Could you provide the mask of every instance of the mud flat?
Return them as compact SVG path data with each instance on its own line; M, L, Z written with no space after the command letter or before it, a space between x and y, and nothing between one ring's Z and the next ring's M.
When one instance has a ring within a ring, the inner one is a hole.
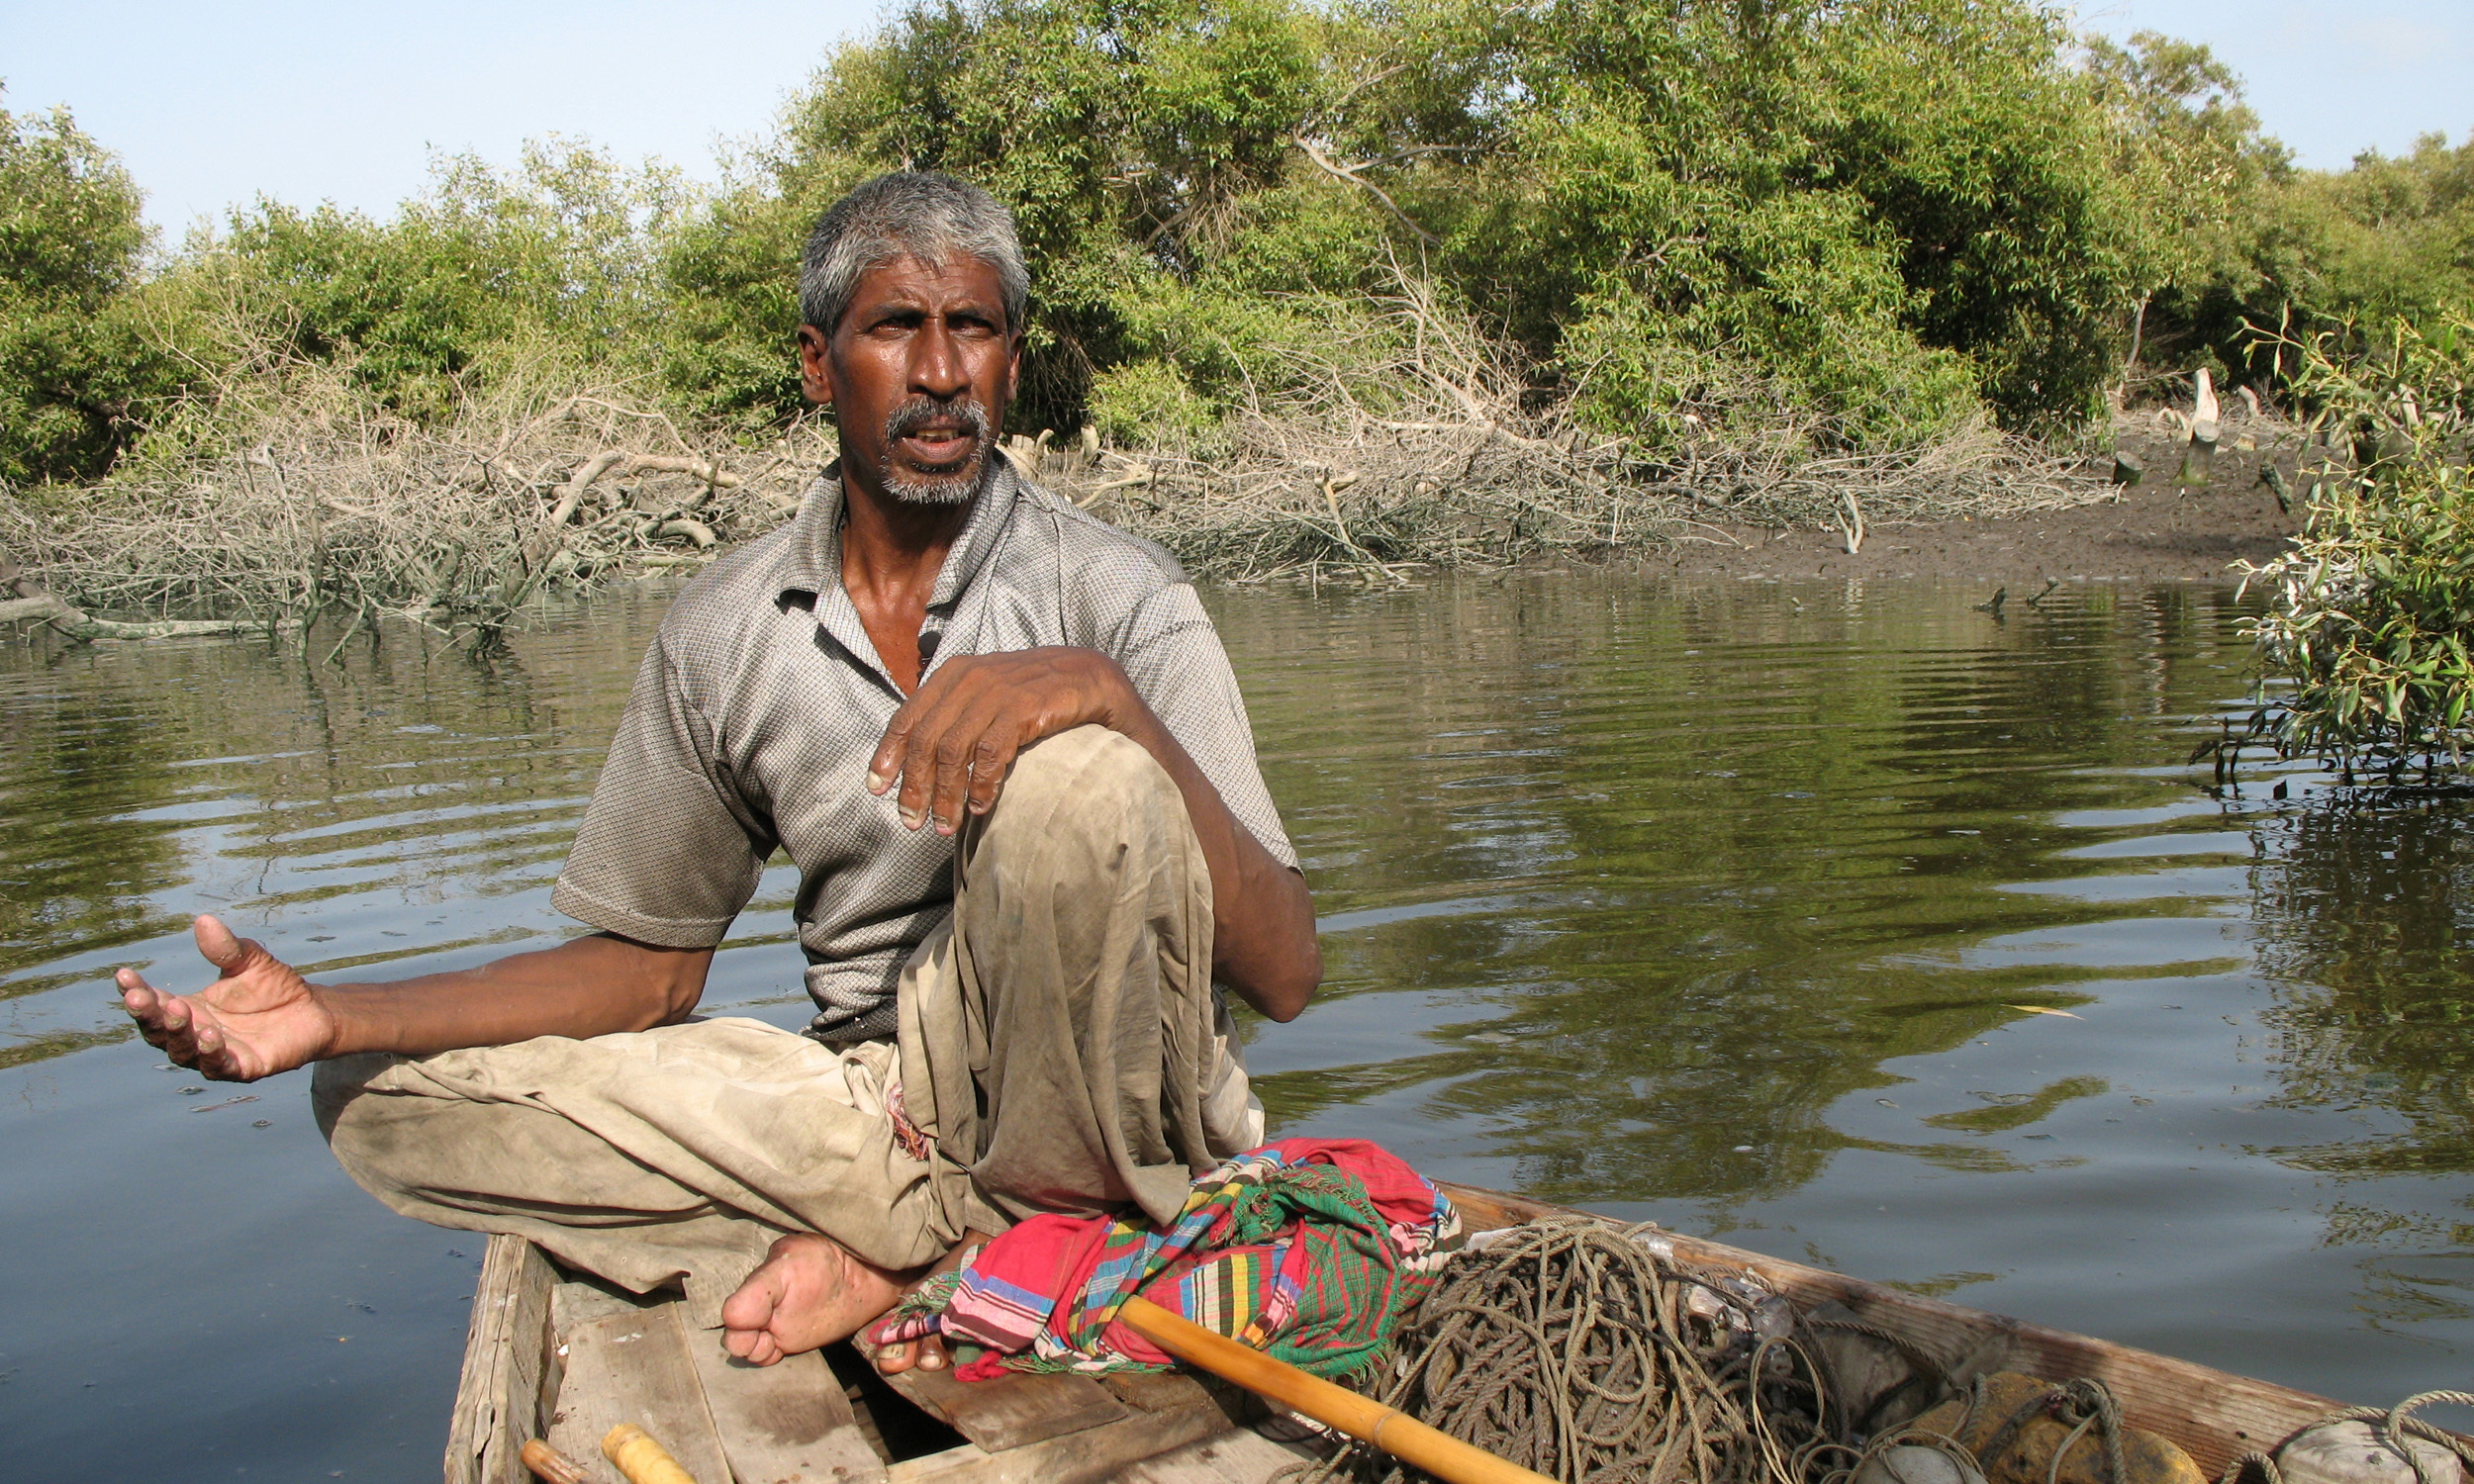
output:
M1641 560L1642 571L1694 578L1770 579L1939 577L2007 585L2014 599L2033 595L2046 582L2238 582L2237 560L2260 564L2276 556L2299 525L2299 511L2281 511L2271 490L2258 481L2262 461L2273 457L2290 474L2296 450L2288 443L2245 452L2230 445L2220 450L2212 483L2205 489L2184 492L2170 483L2180 457L2179 438L2141 428L2124 430L2119 445L2145 461L2146 477L2112 500L2007 518L1874 526L1852 555L1842 531L1718 525Z

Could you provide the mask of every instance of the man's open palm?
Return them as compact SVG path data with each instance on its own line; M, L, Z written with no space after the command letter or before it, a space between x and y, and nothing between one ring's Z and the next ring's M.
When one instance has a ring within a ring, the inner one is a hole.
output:
M333 1041L334 1018L302 976L252 940L239 939L215 917L201 914L193 925L198 950L219 972L218 980L196 995L173 995L157 990L133 970L123 969L116 974L124 1004L147 1042L163 1051L178 1065L194 1067L210 1079L249 1081L296 1067L322 1055Z

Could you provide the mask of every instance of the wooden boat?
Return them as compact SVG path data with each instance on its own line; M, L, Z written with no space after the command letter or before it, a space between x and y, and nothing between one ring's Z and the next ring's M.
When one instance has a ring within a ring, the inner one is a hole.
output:
M760 1369L730 1363L703 1324L719 1296L692 1292L641 1299L567 1274L523 1238L494 1237L479 1281L445 1461L445 1484L525 1484L518 1453L529 1438L599 1466L598 1439L618 1421L637 1422L663 1441L702 1484L1058 1484L1112 1478L1149 1484L1258 1484L1310 1453L1256 1431L1265 1409L1222 1383L1181 1375L1022 1376L967 1385L939 1372L881 1379L844 1345ZM2338 1406L2331 1400L2151 1353L2037 1326L1690 1237L1669 1233L1678 1262L1708 1271L1749 1273L1805 1310L1836 1299L1861 1319L1947 1360L1953 1374L2009 1369L2056 1381L2085 1376L2106 1383L2132 1423L2177 1442L2212 1480L2242 1452L2267 1449ZM1564 1210L1520 1197L1445 1183L1472 1232L1509 1227Z

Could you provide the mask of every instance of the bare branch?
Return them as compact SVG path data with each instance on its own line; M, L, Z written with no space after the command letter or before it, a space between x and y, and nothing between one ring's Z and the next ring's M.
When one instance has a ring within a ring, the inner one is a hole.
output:
M1301 134L1292 136L1292 141L1312 162L1335 178L1369 192L1398 220L1428 245L1439 245L1441 240L1413 220L1380 187L1357 174L1354 169L1333 161Z

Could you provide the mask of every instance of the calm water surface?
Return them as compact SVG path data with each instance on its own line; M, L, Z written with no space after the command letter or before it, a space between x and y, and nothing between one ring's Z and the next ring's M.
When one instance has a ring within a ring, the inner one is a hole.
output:
M2230 593L2088 587L1994 622L1967 588L1919 584L1668 590L1609 576L1536 575L1369 595L1240 592L1210 597L1248 693L1268 774L1318 891L1330 981L1298 1023L1252 1027L1252 1060L1277 1132L1375 1137L1432 1172L1636 1217L2364 1402L2461 1382L2474 1343L2474 1161L2461 967L2474 920L2474 812L2464 800L2390 801L2264 770L2222 798L2181 759L2245 686ZM211 907L313 973L390 976L473 963L572 931L546 897L662 600L638 594L545 625L487 667L397 635L329 669L244 644L0 649L0 1478L435 1479L480 1240L392 1217L333 1168L309 1119L303 1073L244 1088L203 1084L127 1036L105 979L120 963L194 988L186 914ZM787 869L776 869L718 961L706 1007L804 1023Z

